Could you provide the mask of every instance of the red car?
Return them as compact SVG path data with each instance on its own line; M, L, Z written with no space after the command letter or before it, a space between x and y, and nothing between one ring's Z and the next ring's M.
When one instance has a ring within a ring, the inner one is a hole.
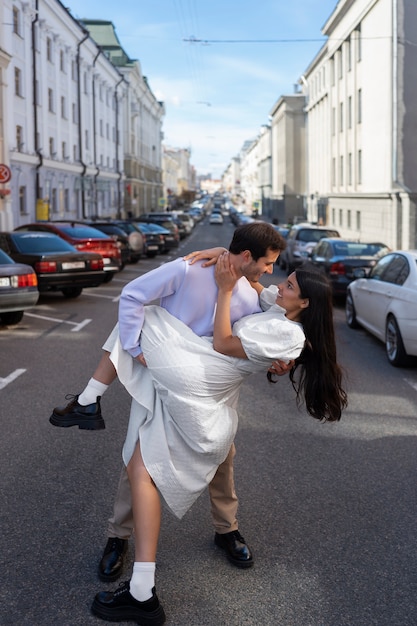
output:
M112 238L95 228L75 222L67 221L50 221L48 222L37 222L17 227L14 231L35 231L48 232L57 235L72 245L80 251L98 253L103 257L104 269L106 273L105 282L110 282L115 274L122 269L122 265L120 249Z

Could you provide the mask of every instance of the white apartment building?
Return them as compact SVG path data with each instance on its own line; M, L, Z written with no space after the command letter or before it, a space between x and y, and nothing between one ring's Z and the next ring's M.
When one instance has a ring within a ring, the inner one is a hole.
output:
M261 195L259 185L259 142L257 137L255 140L245 142L240 154L241 172L241 176L242 202L247 213L251 213L254 210L260 210L261 204Z
M97 47L86 31L57 0L33 0L29 3L18 0L3 0L2 44L11 59L6 71L5 89L4 136L12 175L10 201L6 210L0 216L1 228L9 228L38 219L82 218L120 209L122 198L120 185L123 174L123 152L119 140L122 130L122 120L119 104L127 88L121 81L122 76Z
M308 218L312 221L321 221L337 228L343 236L368 240L379 240L394 248L417 248L417 224L416 215L417 193L417 3L413 0L340 0L321 31L329 38L299 81L308 102L306 108L308 123L306 184L307 188Z
M270 215L272 210L272 134L270 125L263 125L261 128L257 141L258 141L258 178L260 205L257 209L259 214Z
M239 198L241 191L241 177L240 158L241 157L237 156L232 158L230 163L224 172L222 176L222 187L225 192L229 194L233 198Z
M121 104L123 124L124 174L124 207L128 215L137 216L145 212L155 211L162 205L163 197L162 172L162 122L165 111L164 104L157 100L150 87L138 60L130 58L120 44L112 22L104 20L84 19L83 24L93 39L119 72L126 87L125 96Z

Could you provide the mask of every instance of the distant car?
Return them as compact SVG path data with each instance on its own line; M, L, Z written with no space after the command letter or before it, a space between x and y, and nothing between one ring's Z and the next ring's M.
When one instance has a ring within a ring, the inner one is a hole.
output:
M347 240L340 238L323 238L316 246L313 250L310 257L313 264L325 274L330 279L334 296L345 296L348 284L354 279L354 271L360 268L369 268L374 266L381 257L391 250L389 247L382 243L363 243Z
M218 224L222 225L224 221L222 213L219 211L213 211L210 216L209 219L209 223L212 224Z
M387 357L392 366L407 366L416 362L417 350L417 250L404 251L400 250L391 252L381 258L375 266L368 273L363 269L357 270L357 278L348 287L346 299L346 322L350 328L357 328L361 326L385 343Z
M165 248L165 241L163 235L160 233L155 232L151 225L144 222L138 222L134 225L139 230L142 235L144 242L144 252L148 258L153 258L158 254L163 252Z
M22 320L25 310L29 309L36 305L39 297L39 293L37 285L37 277L32 267L21 263L17 263L0 248L0 321L6 325L16 325Z
M92 222L87 222L87 224L101 231L115 240L120 250L121 258L121 268L123 269L128 262L129 264L131 256L128 235L117 225L109 221L90 221Z
M77 298L82 292L83 288L98 287L106 280L102 256L97 253L80 251L58 236L52 233L23 231L0 232L0 246L14 261L32 266L37 275L38 286L39 292L60 291L66 298Z
M196 222L190 214L186 212L181 212L175 211L173 212L176 216L183 224L185 228L187 234L191 234Z
M140 222L155 223L169 230L173 236L174 246L178 247L180 239L180 236L178 227L177 222L170 213L151 213L143 214L134 219L136 222Z
M95 252L99 254L103 257L104 269L106 273L105 282L110 282L115 274L121 270L121 253L116 243L113 239L97 229L76 221L58 221L39 222L23 225L15 229L15 232L20 231L32 231L49 232L59 236L80 251L91 252Z
M281 269L286 270L289 274L307 259L315 246L323 237L332 238L341 236L337 230L318 226L311 224L305 224L301 223L292 226L286 238L287 246L285 250L280 254L279 263Z
M160 252L163 254L167 253L170 250L178 247L178 238L176 239L169 229L165 229L162 225L150 222L139 222L136 226L146 226L147 230L152 233L159 235L162 239L162 244Z

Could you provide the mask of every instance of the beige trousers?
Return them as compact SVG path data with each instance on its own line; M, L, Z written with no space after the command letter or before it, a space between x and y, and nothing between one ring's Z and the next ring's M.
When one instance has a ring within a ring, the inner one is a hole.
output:
M236 451L233 443L226 459L219 467L209 486L212 519L215 531L221 534L237 530L238 526L237 516L238 501L234 486L233 462ZM125 466L123 466L120 476L116 495L113 507L113 515L108 521L108 537L116 537L127 540L132 534L133 528L133 518L131 506L131 498L130 485Z

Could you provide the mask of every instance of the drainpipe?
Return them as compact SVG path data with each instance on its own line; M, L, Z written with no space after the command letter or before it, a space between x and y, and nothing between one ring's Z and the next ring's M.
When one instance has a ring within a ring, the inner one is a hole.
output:
M116 118L115 122L116 134L116 153L115 153L118 170L117 196L117 218L121 220L121 200L122 196L121 191L121 184L123 173L123 168L124 167L120 168L119 161L119 105L117 95L117 91L120 84L124 81L124 77L122 77L115 87L114 95L115 101L115 112Z
M86 220L85 205L85 198L84 179L87 167L87 166L83 161L83 152L82 148L83 144L82 129L82 124L81 91L81 73L80 50L82 44L88 39L89 33L85 30L85 35L82 40L81 39L77 45L77 53L76 57L77 69L77 84L78 106L78 119L79 141L79 161L82 166L81 179L81 199L82 217Z
M98 207L97 184L97 180L100 173L100 169L97 164L97 151L96 128L96 96L95 83L94 70L93 72L92 90L92 94L93 118L93 154L96 171L94 178L94 198L95 216L99 217L98 216ZM95 66L96 62L102 51L103 50L99 49L94 59L93 64L93 71Z
M34 141L35 151L39 160L36 166L35 177L35 198L36 204L40 197L40 171L39 171L43 164L43 156L39 145L38 126L37 97L37 74L36 51L36 25L39 19L39 0L35 0L35 17L32 21L31 27L32 45L32 78L33 100L34 135Z

